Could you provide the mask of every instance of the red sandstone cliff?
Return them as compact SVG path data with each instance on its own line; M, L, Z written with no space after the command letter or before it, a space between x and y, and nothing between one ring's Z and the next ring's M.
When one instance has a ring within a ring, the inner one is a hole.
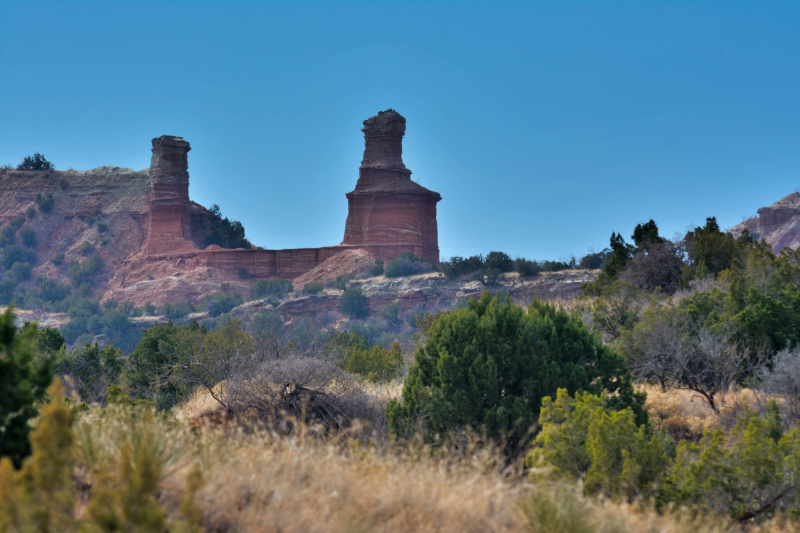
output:
M745 228L752 236L759 240L764 239L771 245L774 253L778 253L783 247L796 248L800 245L800 193L796 192L783 198L770 206L758 209L758 216L749 219L735 226L729 230L733 235L738 237Z

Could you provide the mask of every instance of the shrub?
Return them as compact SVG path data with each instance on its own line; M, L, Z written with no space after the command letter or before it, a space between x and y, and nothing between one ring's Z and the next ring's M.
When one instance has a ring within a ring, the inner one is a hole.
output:
M17 215L9 221L10 226L16 230L20 228L25 222L25 218L22 216Z
M539 273L541 269L538 263L535 261L528 260L523 258L520 258L515 261L515 269L520 275L527 276L533 276Z
M376 258L374 264L369 271L372 276L381 276L384 272L384 262L382 258Z
M4 247L15 243L16 239L16 228L10 225L4 227L0 233L0 247Z
M8 270L16 263L21 263L34 264L37 258L36 253L30 250L23 249L19 244L13 244L5 247L2 251L2 255L0 255L0 266L4 269Z
M490 285L498 283L498 281L502 279L502 274L500 270L496 268L487 268L485 272L486 279L486 283Z
M327 282L326 285L328 288L332 288L343 291L347 288L347 283L355 277L352 273L348 273L339 276L334 280Z
M28 436L31 428L28 422L37 416L36 403L42 400L53 376L50 358L46 358L38 365L34 359L37 334L35 325L30 325L20 331L16 327L14 314L10 308L0 316L0 392L0 421L2 428L0 435L0 457L9 457L18 468L30 451Z
M163 305L160 312L169 319L180 319L192 313L196 312L196 307L192 302L187 300L188 301L177 303L172 303L168 302ZM153 311L155 314L155 307L150 304ZM146 303L144 307L148 307Z
M249 274L248 270L244 267L239 267L237 270L237 275L240 279L244 280L249 278Z
M280 298L293 290L293 286L290 280L278 278L277 279L267 280L260 280L254 285L251 292L254 299L260 299L269 296Z
M141 308L143 314L147 316L152 316L156 315L157 311L157 307L151 302L146 302Z
M367 297L363 293L361 289L359 288L350 287L345 289L339 300L338 307L341 312L353 318L363 318L366 314Z
M483 255L477 255L466 258L454 256L448 260L438 263L439 270L449 277L459 277L457 276L472 274L476 272L481 272L481 276L485 266Z
M27 208L26 213L26 218L31 219L32 219L36 216L36 212L35 207L31 206Z
M205 301L210 316L215 317L229 312L234 308L240 305L244 302L244 299L240 293L232 291L224 291L212 295L206 296Z
M38 297L49 302L55 302L64 300L69 295L69 288L67 285L60 283L55 279L44 276L36 278L36 288Z
M26 156L21 163L17 166L17 170L55 170L55 166L50 162L40 153L36 152L33 156Z
M385 349L378 345L370 347L363 337L364 342L348 349L344 358L343 369L349 372L359 374L369 381L378 382L386 382L396 378L401 374L404 361L399 343L395 341L389 350Z
M318 282L311 282L307 283L303 286L302 291L305 294L316 294L322 291L324 287L322 282L316 281Z
M51 212L53 207L54 202L54 198L52 193L50 193L43 195L40 192L36 197L35 201L41 211L45 213Z
M103 233L107 232L109 228L107 224L103 222L99 222L96 224L96 228L99 233Z
M96 274L103 268L103 260L96 252L93 256L81 263L76 260L71 261L69 267L68 274L74 285L79 285L83 280Z
M648 417L643 409L644 396L634 392L631 377L623 358L592 335L580 319L571 317L564 311L534 299L527 312L508 297L504 300L485 291L480 300L470 299L465 307L434 317L424 345L419 348L404 384L401 404L393 399L387 407L387 420L394 435L409 436L417 431L417 421L425 420L422 430L428 438L469 426L483 432L491 439L507 439L507 451L511 453L524 446L528 431L538 418L538 410L544 397L556 395L557 389L610 394L609 407L615 410L633 407L637 424L645 423Z
M218 205L214 204L209 208L203 221L208 236L205 242L206 246L214 244L224 248L234 249L235 248L252 248L251 244L245 237L245 230L240 221L231 221L226 217L222 217L221 211Z
M73 350L57 364L56 373L69 376L82 401L89 403L97 403L103 401L107 394L108 387L117 381L123 369L124 359L123 351L110 345L101 348L95 341L94 345L86 344Z
M506 254L502 252L491 252L486 256L485 263L486 268L493 268L498 270L502 273L510 272L514 270L514 261Z
M591 251L581 258L578 264L579 267L583 269L602 269L611 258L613 254L610 248L607 248L599 252L591 252Z
M20 229L19 233L22 243L26 246L30 248L35 248L38 243L36 232L33 227L26 225Z
M555 401L548 397L543 399L539 422L543 428L534 441L534 448L528 455L526 464L530 467L550 466L557 477L565 477L573 481L585 478L585 489L589 494L600 493L606 497L632 499L650 494L650 490L662 475L668 461L669 438L652 436L645 425L636 425L632 409L613 411L606 408L606 399L586 393L576 393L573 400L565 389L559 389Z
M397 256L386 266L384 274L388 278L393 278L414 275L433 271L433 266L428 262L415 256L411 251L404 251Z
M17 281L21 281L30 279L32 272L32 268L30 264L21 262L17 262L12 265L12 267L7 275L12 279Z
M53 257L50 262L56 266L59 266L64 263L65 255L63 252L57 252Z
M88 255L93 253L96 249L94 244L88 241L84 241L78 250L81 255Z
M677 457L665 480L662 492L659 497L660 503L692 504L701 509L729 516L739 525L772 513L775 507L791 512L797 509L798 497L797 473L800 469L800 428L784 434L777 406L773 400L768 407L767 418L754 417L742 420L727 436L722 429L706 433L700 443L681 442L678 446Z
M389 327L395 327L401 323L399 315L400 307L396 302L390 302L380 311L379 316L381 319L385 320Z

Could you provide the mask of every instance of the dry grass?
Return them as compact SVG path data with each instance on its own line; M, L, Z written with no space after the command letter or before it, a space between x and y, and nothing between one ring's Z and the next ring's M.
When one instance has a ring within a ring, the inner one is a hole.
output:
M647 400L645 406L657 431L666 428L674 439L699 440L704 431L719 428L729 430L735 425L740 417L746 414L751 414L758 411L759 403L754 392L748 389L740 389L728 392L721 400L719 412L714 412L700 396L692 391L671 389L663 391L657 386L644 385L639 388L647 393Z

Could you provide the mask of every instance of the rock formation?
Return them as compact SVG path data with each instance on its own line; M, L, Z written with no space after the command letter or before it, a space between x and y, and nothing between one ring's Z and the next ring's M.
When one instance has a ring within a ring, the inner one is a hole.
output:
M374 255L388 261L403 251L411 251L416 255L432 262L439 262L438 235L436 215L436 205L441 199L440 195L421 186L410 179L411 171L406 168L402 160L402 141L406 128L406 119L390 108L364 121L365 150L359 173L359 178L354 190L346 195L348 199L348 215L342 245L362 248Z
M800 193L796 192L787 196L770 206L758 209L758 216L749 219L735 226L729 230L733 235L738 237L745 228L752 236L759 240L764 239L771 245L774 253L779 253L783 247L796 248L800 245Z

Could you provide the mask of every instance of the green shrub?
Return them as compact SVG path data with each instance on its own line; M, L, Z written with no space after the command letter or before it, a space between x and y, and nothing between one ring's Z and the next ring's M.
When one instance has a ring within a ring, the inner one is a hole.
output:
M10 269L15 263L20 263L35 264L37 258L36 253L30 250L23 249L19 244L13 244L5 247L0 255L0 267L6 270Z
M31 219L35 218L36 213L36 209L32 206L30 206L26 211L26 218Z
M65 255L63 252L57 252L53 257L51 260L52 264L59 266L64 263Z
M316 281L318 282L311 282L307 283L303 286L302 291L305 294L316 294L322 291L324 287L322 282Z
M506 254L502 252L498 252L491 252L486 256L485 263L486 268L493 268L498 270L502 273L512 272L514 269L514 261Z
M656 483L660 480L668 462L668 453L671 443L668 437L652 436L645 425L636 425L632 409L613 411L606 408L606 399L586 393L576 393L572 399L565 389L559 389L555 401L548 397L543 399L539 420L542 429L534 441L534 448L527 456L527 466L532 467L551 467L553 475L574 481L585 479L585 490L591 494L600 493L606 497L632 500L637 497L647 497Z
M354 276L352 273L349 273L338 276L335 280L328 281L325 285L329 288L333 288L337 290L345 290L348 282L354 278Z
M396 302L390 302L380 311L379 316L381 319L385 320L389 327L395 327L401 323L399 315L400 307Z
M205 303L210 316L215 317L229 312L234 308L240 305L244 302L244 299L240 293L232 291L225 291L206 296Z
M50 193L43 195L41 193L37 195L35 201L41 212L47 213L51 212L53 207L54 201L54 196Z
M374 265L370 269L370 274L373 276L381 276L384 272L384 260L381 258L376 258Z
M6 225L0 232L0 247L4 247L15 243L16 239L16 228L11 225Z
M345 289L339 300L338 307L341 312L353 318L363 318L366 314L367 297L363 293L361 288L350 287Z
M98 273L102 268L104 263L100 255L96 253L92 256L81 263L76 260L71 261L68 272L69 277L75 285L79 285L84 280Z
M55 170L55 166L50 162L40 153L36 152L31 156L26 156L21 163L17 166L17 170Z
M45 358L42 362L37 364L34 359L37 336L35 323L19 331L15 323L15 316L10 308L0 316L0 392L0 453L0 457L9 457L17 468L21 465L23 458L29 455L31 447L28 438L31 427L29 423L37 414L35 404L43 399L47 388L52 380L52 368L50 358Z
M486 283L490 285L498 283L498 281L502 279L502 273L499 269L495 268L487 268L485 272L486 279Z
M218 205L214 204L208 210L202 223L208 236L205 242L206 246L214 244L224 248L232 249L237 248L244 248L248 249L252 247L251 243L245 238L245 230L240 221L231 221L226 217L222 217L221 211Z
M270 296L281 298L285 295L293 290L293 286L290 280L278 278L277 279L267 280L260 280L254 285L251 292L254 299L261 299Z
M799 504L797 477L800 470L800 429L796 428L785 435L777 406L773 400L768 407L766 418L753 417L744 419L727 434L721 429L706 433L699 443L682 442L678 445L677 458L667 476L659 501L662 505L669 503L694 505L701 509L729 516L737 523L745 523L773 514L776 507L792 514Z
M419 274L434 271L433 266L428 262L415 256L411 251L404 251L397 256L386 266L384 274L387 278L392 278L401 277Z
M95 403L103 401L107 394L108 386L116 382L122 372L124 363L124 355L123 351L108 344L103 349L95 342L93 346L87 343L83 346L75 348L59 361L55 369L57 374L70 376L82 401L89 403Z
M69 287L52 278L43 276L36 279L36 288L38 297L48 302L59 302L65 299L69 293Z
M78 250L81 255L87 255L91 254L95 252L96 248L94 244L88 241L84 241Z
M15 231L21 227L25 222L25 218L22 216L17 215L9 221L9 224Z
M345 356L343 367L346 371L359 374L369 381L378 382L387 382L400 376L404 362L399 342L394 342L388 351L377 344L371 348L359 346L349 349Z
M515 269L520 275L527 276L533 276L539 273L541 269L537 262L529 260L522 258L520 258L515 261Z
M633 407L637 424L647 423L647 415L643 409L644 395L635 393L629 371L623 358L592 335L580 319L571 317L563 311L534 299L527 312L508 297L504 300L485 291L480 300L470 299L464 308L434 316L425 344L419 348L404 384L402 402L392 400L387 407L387 418L392 434L409 437L418 430L417 421L426 421L422 431L429 438L468 426L485 433L488 438L506 440L509 454L523 448L529 430L537 420L542 398L555 395L559 388L610 395L609 408L616 410Z
M449 277L457 277L463 275L467 275L480 272L481 276L485 266L483 255L476 255L468 258L454 256L448 260L439 263L438 267L440 271Z
M107 232L109 228L107 224L103 222L99 222L96 224L96 228L99 233L103 233Z
M161 308L161 314L172 320L183 318L189 314L196 312L196 307L192 302L187 300L187 301L176 303L166 302ZM145 313L148 309L152 310L152 314L155 314L155 306L148 302L145 306ZM153 307L148 308L148 304Z
M36 232L33 227L25 225L20 229L19 233L22 243L26 246L30 248L35 248L38 243Z
M240 279L244 280L250 278L248 270L244 267L239 267L237 270L237 275Z

